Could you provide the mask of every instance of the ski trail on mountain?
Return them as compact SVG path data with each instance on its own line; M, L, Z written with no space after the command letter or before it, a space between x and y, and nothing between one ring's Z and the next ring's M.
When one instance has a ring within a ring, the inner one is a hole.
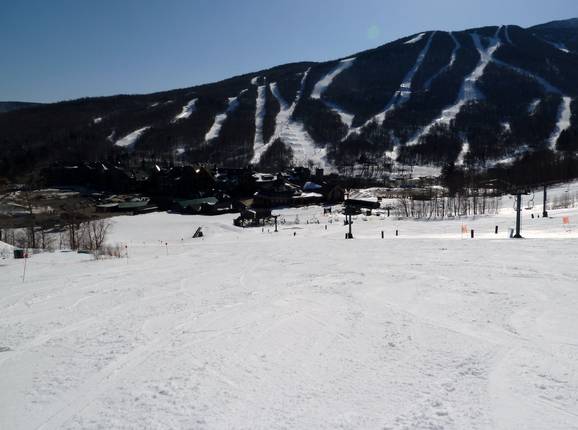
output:
M353 65L355 58L347 58L339 62L336 67L319 80L314 86L310 96L313 99L320 99L327 89L331 84L336 77L345 70Z
M403 43L407 45L416 43L420 41L424 37L426 33L420 33L413 38Z
M500 60L493 58L492 61L496 64L519 74L523 76L528 77L536 81L543 89L547 93L562 94L562 91L558 88L543 78L525 69L520 68Z
M421 137L427 135L436 124L449 124L458 114L464 105L467 103L481 98L481 94L477 88L477 82L483 74L486 68L492 59L495 52L501 44L498 36L499 28L494 37L490 39L490 45L486 48L483 47L480 36L475 33L470 34L476 48L480 56L480 60L475 68L464 80L460 89L458 98L455 103L442 111L441 116L426 126L411 139L406 145L413 146L418 144Z
M355 58L346 58L348 59L341 60L336 67L317 82L314 87L310 96L313 99L321 100L325 105L327 107L334 112L340 117L342 123L350 129L355 116L345 111L336 104L322 98L324 93L338 75L353 65Z
M147 126L136 130L115 141L114 145L120 147L128 148L133 146L143 133L151 127Z
M191 116L191 115L196 109L196 104L198 100L197 98L190 100L187 104L183 106L182 110L172 121L172 123L176 123L178 121L182 119L185 119Z
M457 57L457 53L461 47L461 43L460 43L452 32L447 33L450 35L454 43L454 47L451 55L450 62L444 66L424 83L424 88L427 92L431 87L432 82L440 76L447 71L452 68L455 63Z
M403 105L410 99L412 90L412 82L415 75L420 68L430 49L433 38L436 33L435 30L429 37L425 46L419 54L416 61L411 69L408 71L398 89L394 94L390 101L383 112L375 116L374 119L381 125L385 119L387 113Z
M484 49L481 43L480 35L474 34L470 34L481 57L479 64L474 70L464 81L460 90L460 95L455 104L445 109L442 113L440 117L425 127L412 138L406 145L413 146L418 144L421 137L427 135L436 124L449 124L457 115L465 104L469 102L481 99L483 96L476 87L476 83L483 74L487 65L491 62L497 65L508 69L518 74L532 79L539 84L546 93L562 94L561 90L540 76L525 69L518 67L495 58L493 55L501 45L501 40L499 36L502 27L500 27L492 39L488 48ZM560 109L557 122L556 130L549 140L550 148L554 150L556 142L563 130L569 127L570 119L570 103L571 99L568 97L564 97ZM539 100L534 100L529 107L529 113L533 114L539 103ZM512 43L506 28L504 32L506 40L510 43Z
M301 80L300 87L292 104L285 101L280 92L276 83L271 83L270 88L272 93L280 105L280 110L276 117L275 124L275 131L273 135L267 143L257 149L254 153L251 163L255 164L259 162L263 154L273 143L278 138L293 150L293 160L296 165L302 165L307 166L310 162L317 166L324 168L329 168L326 158L326 149L317 147L314 141L306 130L301 122L293 120L292 116L297 105L303 96L305 84L311 68L304 72Z
M560 105L558 113L556 126L554 131L549 139L549 147L552 151L557 152L556 147L557 142L563 131L564 131L570 127L571 117L571 104L572 100L570 97L564 96Z
M514 45L510 37L509 31L509 27L507 24L504 28L504 36L506 40L507 43L511 45Z
M238 98L249 90L245 89L240 92L238 96L228 98L228 106L226 110L222 113L216 116L213 124L210 129L205 136L205 142L218 138L220 134L221 129L224 123L228 116L232 113L238 108L240 104Z
M257 88L256 110L255 115L255 132L253 149L254 153L260 148L264 145L263 136L263 126L265 114L266 94L266 85L262 85Z

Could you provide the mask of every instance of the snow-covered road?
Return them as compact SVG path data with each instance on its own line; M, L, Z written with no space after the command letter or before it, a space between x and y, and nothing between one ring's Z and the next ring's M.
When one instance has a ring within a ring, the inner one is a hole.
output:
M199 217L159 214L117 218L111 241L128 244L129 259L93 261L86 255L63 253L35 255L28 262L26 282L22 283L22 260L0 260L0 352L0 382L0 429L160 428L224 428L503 429L578 429L578 232L562 227L562 214L576 221L578 210L551 210L552 219L530 219L530 211L524 211L524 240L506 240L505 230L512 225L511 209L496 217L429 222L359 217L353 228L357 240L343 241L345 226L322 214L322 207L280 210L287 221L276 234L258 229L239 230L231 225L233 216ZM477 230L477 239L461 239L461 223ZM198 225L204 225L205 239L190 239Z

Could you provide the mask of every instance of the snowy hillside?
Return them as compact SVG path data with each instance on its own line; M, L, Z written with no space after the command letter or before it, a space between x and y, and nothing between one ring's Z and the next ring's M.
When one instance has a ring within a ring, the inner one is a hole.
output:
M279 158L286 165L316 166L339 171L369 158L377 165L394 161L404 164L440 166L450 163L486 168L504 160L526 162L529 157L570 157L578 151L578 53L578 27L574 19L525 29L512 24L455 31L426 31L332 61L288 64L201 86L145 95L89 98L0 114L4 142L0 154L0 170L14 174L29 169L42 158L43 162L76 159L84 150L87 159L113 158L122 154L139 160L153 153L158 157L172 160L177 152L178 161L236 166L258 163L265 168L274 169ZM21 155L22 148L43 157ZM468 152L460 154L467 143Z
M429 222L358 216L353 226L355 240L343 240L346 228L340 215L324 216L322 207L281 210L280 232L272 233L272 228L240 229L232 226L233 215L210 217L156 213L140 216L115 218L110 242L127 245L128 258L94 261L88 255L60 252L35 255L27 261L26 277L23 283L23 260L0 259L0 429L160 428L426 429L575 429L578 412L578 343L576 339L578 296L578 209L550 209L550 219L538 218L540 195L536 193L532 210L523 210L523 240L507 239L507 229L513 226L512 200L504 198L500 215ZM553 199L578 191L576 184L549 192ZM476 231L475 240L461 233L463 225ZM203 239L190 238L199 225L206 232ZM570 216L570 225L563 225L562 216Z

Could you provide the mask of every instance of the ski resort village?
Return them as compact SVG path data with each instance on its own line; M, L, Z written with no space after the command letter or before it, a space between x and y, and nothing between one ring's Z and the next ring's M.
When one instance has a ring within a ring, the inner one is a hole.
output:
M0 430L41 429L181 429L578 430L578 18L557 20L555 10L577 16L578 8L569 0L498 2L494 0L443 3L365 0L356 4L341 1L215 2L141 1L55 2L14 2L0 21L0 40L10 40L0 91L6 102L0 102Z

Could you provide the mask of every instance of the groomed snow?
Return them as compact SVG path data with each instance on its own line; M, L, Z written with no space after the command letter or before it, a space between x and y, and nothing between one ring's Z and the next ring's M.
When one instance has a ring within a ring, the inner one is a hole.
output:
M507 229L513 225L512 199L503 198L501 215L430 222L359 216L353 222L354 241L342 239L347 229L340 216L323 217L323 207L277 210L286 221L275 234L271 227L242 230L232 226L233 215L206 217L160 213L116 218L110 241L128 245L129 258L95 261L85 254L67 253L33 255L27 262L27 278L22 282L23 260L3 260L0 273L0 429L160 428L379 429L574 429L578 412L578 320L577 209L550 210L551 219L531 219L542 209L523 210L523 240L507 239ZM197 226L204 226L204 239L190 239ZM475 240L461 233L462 226L476 231ZM564 214L571 218L570 230L561 224ZM564 195L565 186L550 193Z
M228 116L236 110L240 104L238 100L239 96L245 93L248 89L243 89L238 96L228 98L228 105L226 110L222 113L217 115L211 127L205 136L205 142L215 139L219 137L220 131L224 123Z
M176 122L182 119L185 119L191 116L191 115L196 109L197 98L190 100L187 104L183 106L182 110L173 120L173 122Z
M139 138L144 132L150 128L150 126L146 126L146 127L141 128L134 131L125 136L120 139L116 140L114 144L117 146L122 147L130 147L134 145Z

